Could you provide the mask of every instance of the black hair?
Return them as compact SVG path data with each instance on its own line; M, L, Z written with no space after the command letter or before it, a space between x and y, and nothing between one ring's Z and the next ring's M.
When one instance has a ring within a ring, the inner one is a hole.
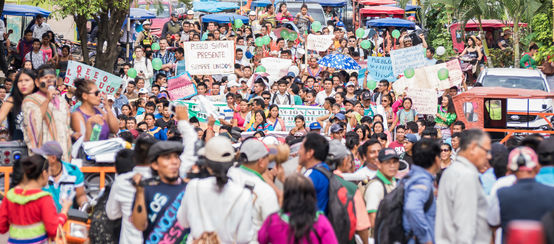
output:
M23 174L27 179L28 180L35 180L39 178L46 169L47 172L49 165L47 161L43 156L36 154L32 156L26 157L22 159L20 163Z
M445 97L449 100L448 101L447 113L455 114L456 113L452 98L450 95L444 95L440 97L439 105L442 106L442 99L444 99Z
M18 88L18 83L21 76L22 75L28 75L33 81L33 84L34 88L32 92L34 93L34 92L38 91L38 89L35 84L34 81L36 77L35 73L31 70L22 69L22 70L18 72L15 78L15 81L13 81L12 89L10 94L10 98L11 96L13 100L12 102L13 106L11 112L16 115L20 113L21 111L21 105L23 101L24 97L24 96Z
M253 100L253 102L254 104L259 106L263 109L265 109L265 104L263 100L264 99L257 98Z
M487 134L483 131L479 129L468 129L470 130L466 130L461 133L460 144L460 151L464 151L465 150L473 143L480 143L482 140Z
M311 231L315 231L312 227L316 220L317 208L317 202L316 191L310 179L300 174L296 173L286 178L284 185L283 204L282 209L289 217L290 236L288 236L289 243L299 243L310 235Z
M461 133L459 132L455 132L457 133L453 133L451 136L451 138L456 138L454 137L461 138Z
M432 53L430 54L435 54L435 48L433 47L429 47L426 49Z
M75 92L75 96L76 96L78 100L82 101L83 95L83 94L88 93L90 89L89 86L91 85L95 85L95 82L91 80L80 78L78 78L74 80L74 85L76 89Z
M42 42L38 39L37 38L33 39L32 43L34 44L36 42L40 43Z
M175 50L176 54L177 52L181 54L184 54L184 48L180 47Z
M28 33L33 33L33 30L29 29L28 29L24 31L24 35L26 35Z
M197 86L198 87L202 86L206 88L207 90L207 85L203 82L199 82Z
M491 144L491 160L489 160L489 163L493 168L494 173L497 179L506 175L507 171L508 158L509 154L507 147L500 143L496 142L496 143Z
M433 137L431 138L436 138L438 136L437 129L433 127L426 127L426 128L422 133L422 137L427 135Z
M157 142L157 140L151 135L147 133L142 133L144 134L139 135L135 143L134 152L134 156L135 162L137 166L145 166L150 164L151 163L146 160L147 158L148 151L151 146Z
M350 131L345 134L345 146L350 150L354 149L356 145L359 145L360 141L359 135L355 132L354 131Z
M462 127L462 130L465 130L466 127L464 122L457 120L459 121L455 121L452 126L454 126L458 125Z
M412 151L413 162L414 164L427 169L433 166L435 162L436 157L440 157L440 153L441 151L439 143L436 141L431 139L423 138L414 144Z
M406 130L406 126L404 125L398 125L396 128L397 131L399 129Z
M358 153L364 157L367 153L369 147L375 144L379 144L380 145L379 141L377 139L373 139L373 138L368 140L364 143L358 148Z
M260 114L261 115L263 120L262 120L261 124L258 124L255 129L259 126L261 125L263 128L266 123L266 119L265 114L263 110L258 110L254 112L254 122L255 124L255 119L256 115Z
M362 124L366 122L370 123L370 125L373 121L373 119L371 117L367 116L363 116L360 121L361 124L362 122Z
M537 133L535 133L525 137L521 142L521 146L525 146L529 147L535 151L536 152L540 144L544 139L545 138L541 135Z
M127 142L132 144L134 140L134 138L133 134L129 131L123 131L119 133L119 137L126 141Z
M318 160L323 162L326 158L329 150L329 142L321 135L317 133L311 132L309 133L308 133L306 137L303 145L306 151L313 150L314 152L313 157Z
M145 107L154 107L155 108L156 107L156 103L151 101L148 101L145 105Z
M380 124L382 128L383 131L385 131L385 127L384 127L383 123L378 121L379 122L374 122L372 128L374 134L375 132L375 126L378 124Z
M189 119L189 123L199 123L199 121L197 117L194 116Z
M132 171L135 165L134 158L134 151L130 149L123 149L119 151L118 151L115 157L115 166L116 172L117 174L121 174Z

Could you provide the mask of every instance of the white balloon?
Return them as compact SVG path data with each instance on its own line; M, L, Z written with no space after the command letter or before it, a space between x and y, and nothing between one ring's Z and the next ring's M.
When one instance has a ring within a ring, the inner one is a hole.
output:
M440 56L444 55L446 51L444 47L443 46L439 46L436 50L436 54Z
M288 72L290 72L294 73L295 76L298 76L299 72L299 68L297 66L293 65L289 67Z

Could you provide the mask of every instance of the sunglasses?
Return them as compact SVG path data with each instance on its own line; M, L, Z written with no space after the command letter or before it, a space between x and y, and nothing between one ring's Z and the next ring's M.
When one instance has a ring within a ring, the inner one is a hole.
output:
M262 99L266 100L270 100L270 97L265 97Z
M101 91L97 90L94 92L89 92L86 94L94 94L95 96L99 96L100 92Z
M441 152L449 152L452 150L448 149L441 149Z

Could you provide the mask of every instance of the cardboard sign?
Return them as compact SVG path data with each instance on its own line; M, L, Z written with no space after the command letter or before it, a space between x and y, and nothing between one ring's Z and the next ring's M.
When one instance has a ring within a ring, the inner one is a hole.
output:
M407 96L412 99L413 103L412 108L419 114L428 114L435 115L437 112L437 93L434 89L416 88L409 88L407 91Z
M368 77L368 81L379 81L384 79L390 82L396 81L396 77L393 72L392 62L390 57L377 57L369 56L367 59L367 67L369 70Z
M413 69L419 68L424 66L425 62L425 50L421 45L416 46L394 50L391 50L390 55L393 71L395 77L404 73L405 70L409 68L415 68Z
M196 95L197 91L196 87L192 81L192 79L188 73L185 72L177 76L168 78L168 92L171 100L186 99Z
M333 37L334 39L334 35L319 35L309 34L307 38L307 42L306 47L307 50L314 50L320 52L326 51L333 43L334 42Z
M69 59L66 74L66 76L63 83L70 86L74 86L74 80L78 78L82 78L94 81L99 90L104 93L108 95L113 95L119 88L123 82L123 79L110 73L104 71L85 64L70 60Z
M269 86L270 85L271 85L276 81L282 77L286 75L287 75L289 67L292 65L292 60L288 59L285 59L270 57L266 58L262 58L261 61L261 65L266 69L266 73L270 74L269 75L268 78L270 82Z
M290 130L295 127L294 117L298 115L302 115L305 117L305 121L307 125L313 122L317 121L317 118L328 113L326 110L320 107L304 106L279 106L279 117L284 120L286 129ZM196 116L201 123L207 123L208 114L202 112L202 108L198 102L188 101L184 100L172 101L177 106L187 106L189 110L189 117ZM228 107L226 103L211 103L215 107L218 112L220 116L226 114ZM217 119L215 125L221 125ZM248 123L249 121L244 122Z
M235 55L235 46L233 41L201 41L197 42L184 42L185 61L186 69L191 75L201 75L224 74L230 74L234 72Z
M463 81L463 73L461 69L459 61L456 59L447 62L431 66L424 67L430 84L434 84L432 85L440 90L450 89L450 87L460 85ZM438 76L439 70L445 68L448 70L448 78L444 80L440 80Z

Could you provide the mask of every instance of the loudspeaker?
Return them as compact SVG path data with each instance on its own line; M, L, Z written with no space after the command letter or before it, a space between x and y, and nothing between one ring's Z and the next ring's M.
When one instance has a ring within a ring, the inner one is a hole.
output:
M0 142L0 166L12 166L15 161L19 159L28 155L28 149L25 143L24 142L16 141L6 141L4 142Z

